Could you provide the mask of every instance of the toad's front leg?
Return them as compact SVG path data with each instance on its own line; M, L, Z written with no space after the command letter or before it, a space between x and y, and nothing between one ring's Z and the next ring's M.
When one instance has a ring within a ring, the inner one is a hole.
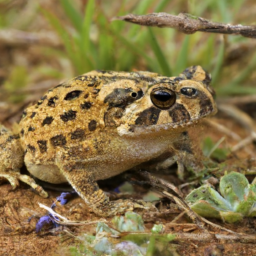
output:
M159 171L167 169L175 163L177 163L178 169L177 171L179 178L183 180L184 176L184 169L191 171L196 174L200 172L204 168L203 163L204 157L201 150L199 148L195 149L191 144L189 136L187 132L182 132L175 142L172 143L172 147L168 151L161 155L157 158L150 161L148 166L147 163L140 165L135 169L157 170Z
M58 164L58 166L65 177L72 186L81 197L93 210L97 214L101 216L109 216L118 214L123 213L127 211L131 211L136 208L147 209L155 209L153 205L146 203L142 201L134 201L126 199L124 200L110 201L108 197L99 187L92 174L87 171L84 163L75 162L69 163L62 162Z

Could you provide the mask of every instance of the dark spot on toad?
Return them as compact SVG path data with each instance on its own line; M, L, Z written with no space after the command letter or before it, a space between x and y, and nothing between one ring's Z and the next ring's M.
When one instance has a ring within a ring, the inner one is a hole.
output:
M71 139L73 140L77 140L81 141L85 139L85 131L83 129L79 129L79 128L77 129L73 132L71 134Z
M89 124L88 123L88 127L90 131L94 131L96 129L97 123L95 120L91 120Z
M81 109L90 109L92 105L92 103L90 102L85 102L81 104L80 105Z
M39 147L41 153L45 153L47 150L47 141L45 140L38 140L37 143Z
M34 153L36 149L35 148L35 147L29 144L28 143L27 147L30 151Z
M72 91L68 93L67 94L64 99L65 100L71 100L79 97L82 92L81 90L76 90Z
M36 115L36 112L32 112L31 116L29 117L32 118Z
M184 80L184 79L180 77L176 77L174 80L174 82L178 82Z
M172 110L169 111L169 116L172 118L173 122L173 123L186 122L190 120L191 118L189 113L185 107L183 105L176 103L172 109Z
M51 107L55 107L56 101L57 99L58 101L58 97L57 96L53 96L55 97L51 97L48 101L48 104L47 105Z
M13 141L11 140L19 139L20 138L19 134L13 134L15 135L10 135L7 139L6 141L9 142Z
M37 103L38 106L42 104L44 102L41 100L40 99Z
M50 117L46 117L43 121L42 126L46 125L47 123L47 125L51 124L54 119L53 117L49 116Z
M37 105L41 105L46 98L47 100L47 96L45 95L42 97L41 98L37 103Z
M27 114L27 112L25 111L23 111L22 116L22 118L25 118Z
M95 82L92 82L87 84L88 87L92 87L95 86Z
M100 90L101 89L96 89L94 88L92 92L94 94L98 94Z
M35 128L31 126L28 128L29 133L31 131L35 131Z
M119 107L124 109L126 106L141 98L143 95L143 94L142 90L138 91L134 91L132 88L115 88L112 92L105 97L104 102L104 103L108 103L110 108L115 107Z
M70 110L66 112L62 115L60 115L60 118L65 122L76 119L76 115L77 111Z
M62 135L58 135L53 137L50 139L51 144L55 147L58 146L62 146L66 145L66 141L67 142L65 137Z
M62 84L58 84L60 85L56 85L54 88L54 89L57 88L62 87L64 85Z
M136 120L135 123L137 125L153 125L157 123L159 116L159 115L161 111L160 109L154 107L150 107L142 112L140 114Z

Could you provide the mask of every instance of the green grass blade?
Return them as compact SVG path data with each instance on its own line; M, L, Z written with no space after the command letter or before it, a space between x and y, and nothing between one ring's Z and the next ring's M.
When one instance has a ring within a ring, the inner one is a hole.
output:
M99 36L99 44L100 46L98 50L99 55L98 59L97 68L102 69L113 69L114 67L114 60L113 56L114 42L113 38L108 33L108 29L106 32L105 28ZM103 28L107 26L109 26L107 19L104 17L102 16L98 18L98 22L99 22L101 28Z
M69 1L70 0L60 0L60 2L67 16L72 23L75 28L76 28L77 32L81 31L82 27L82 18L81 14L77 11Z
M142 57L146 60L147 63L154 63L155 61L151 58L148 55L144 50L139 47L138 47L134 44L128 41L128 40L118 33L117 33L113 30L111 30L112 33L115 38L123 45L131 51L136 54ZM126 52L126 54L129 54L127 51Z
M72 62L76 69L79 71L81 70L81 61L78 54L76 54L77 51L71 37L68 33L67 31L60 22L55 16L55 15L48 11L42 8L41 7L41 11L51 25L55 30L61 39L64 45L69 58Z
M208 69L210 67L210 63L209 60L212 60L214 55L214 47L215 39L214 41L215 37L212 35L210 35L207 40L205 44L205 49L204 53L202 57L203 60L202 61L204 67Z
M230 88L234 86L235 85L241 85L241 83L245 80L255 71L256 63L256 53L255 53L249 64L246 68L241 71L237 77L235 77L231 83L226 86L228 88Z
M154 11L155 12L163 12L166 6L170 1L168 0L163 0L159 2L156 7Z
M134 14L142 15L146 13L147 13L147 9L149 8L153 1L154 0L141 0L143 1L139 1L135 9L131 12ZM129 36L130 38L139 34L138 32L141 28L141 26L135 24L130 27Z
M190 36L188 35L186 35L182 43L181 49L176 62L175 65L175 74L179 74L181 72L186 68L187 68L188 63L189 49Z
M155 0L142 0L137 2L139 3L137 5L136 3L136 7L132 12L135 14L142 15L146 13L147 10L153 2Z
M89 0L87 3L85 10L84 18L82 26L81 38L80 43L80 47L83 57L87 60L89 67L90 65L92 69L94 65L90 62L93 60L90 60L89 56L92 50L93 50L91 45L90 36L90 31L93 18L93 14L95 9L95 1L93 0Z
M159 64L163 73L163 75L170 76L172 75L172 73L169 65L156 39L152 30L152 28L148 27L149 37L149 42L154 53L156 58L157 58Z
M231 18L230 12L226 11L228 10L228 7L226 1L216 1L217 8L220 12L222 17L220 18L222 18L221 22L227 23L230 22Z
M230 95L249 95L256 94L256 88L251 86L252 87L238 86L239 85L231 87L216 88L215 90L217 95L223 95L221 96Z
M233 14L235 17L238 11L239 12L241 8L244 3L244 0L234 0L233 2L232 0L232 4L233 10L235 11L235 15L233 12Z
M212 73L212 85L215 85L216 87L217 83L218 79L219 79L222 68L223 60L224 60L225 50L225 45L224 40L221 40L219 48L219 52L218 52L216 64L214 69Z

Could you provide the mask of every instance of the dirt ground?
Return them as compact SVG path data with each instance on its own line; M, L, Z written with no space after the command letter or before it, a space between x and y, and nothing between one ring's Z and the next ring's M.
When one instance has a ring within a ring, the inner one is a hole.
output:
M77 240L73 236L78 236L84 233L95 235L95 224L83 226L62 226L57 228L49 227L38 233L35 232L36 224L41 216L48 214L46 210L39 207L39 202L47 206L52 206L60 192L46 189L49 193L49 198L45 199L39 196L26 185L21 183L18 189L12 190L10 184L2 184L0 192L0 209L1 213L0 218L0 233L1 237L0 244L0 255L69 255L68 248L77 244ZM159 214L146 212L142 213L145 222L146 232L150 230L156 222L165 224L165 234L172 233L178 234L176 239L168 244L174 248L175 255L256 255L256 249L255 242L256 236L255 232L256 222L255 218L245 218L242 222L234 224L225 224L220 221L212 220L216 224L241 234L246 234L238 238L233 238L231 233L206 225L205 227L209 232L206 237L204 231L191 222L189 218L185 216L179 218L175 225L172 220L182 212L175 207L170 211L167 206L162 207L158 206ZM81 198L76 197L63 206L58 203L55 211L71 220L82 221L98 221L100 218L90 211ZM199 128L203 131L207 130L207 134L216 140L224 135L211 126L205 124ZM231 126L236 128L236 132L242 135L243 131L240 126L231 119L224 118L220 115L218 121L220 123L224 121L227 127ZM141 195L147 193L148 188L143 188L137 184L134 188L133 198L140 198ZM233 154L228 161L233 162L232 166L238 170L242 167L233 163L242 162L245 167L247 160L238 161L238 156ZM111 179L100 183L106 189L118 185L118 179ZM161 177L177 185L180 183L174 174L170 175L162 174ZM231 145L235 142L227 137L227 144ZM248 158L248 154L241 149L241 154ZM107 219L111 225L111 218ZM209 234L213 237L207 237Z

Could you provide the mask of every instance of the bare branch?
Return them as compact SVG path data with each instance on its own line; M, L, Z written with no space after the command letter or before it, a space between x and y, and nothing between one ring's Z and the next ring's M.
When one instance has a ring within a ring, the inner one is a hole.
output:
M256 38L256 26L251 26L235 25L219 23L208 20L203 18L190 15L191 14L181 13L177 16L166 13L153 13L146 15L136 15L130 14L123 16L115 17L111 20L121 20L145 26L149 26L166 27L175 28L184 33L189 34L194 33L198 31L211 33L230 34L240 35L251 38Z
M34 45L34 44L47 46L58 47L62 46L62 45L58 37L55 33L49 31L39 32L28 32L19 30L11 29L7 29L5 30L0 30L0 41L1 45L21 46L28 45Z

